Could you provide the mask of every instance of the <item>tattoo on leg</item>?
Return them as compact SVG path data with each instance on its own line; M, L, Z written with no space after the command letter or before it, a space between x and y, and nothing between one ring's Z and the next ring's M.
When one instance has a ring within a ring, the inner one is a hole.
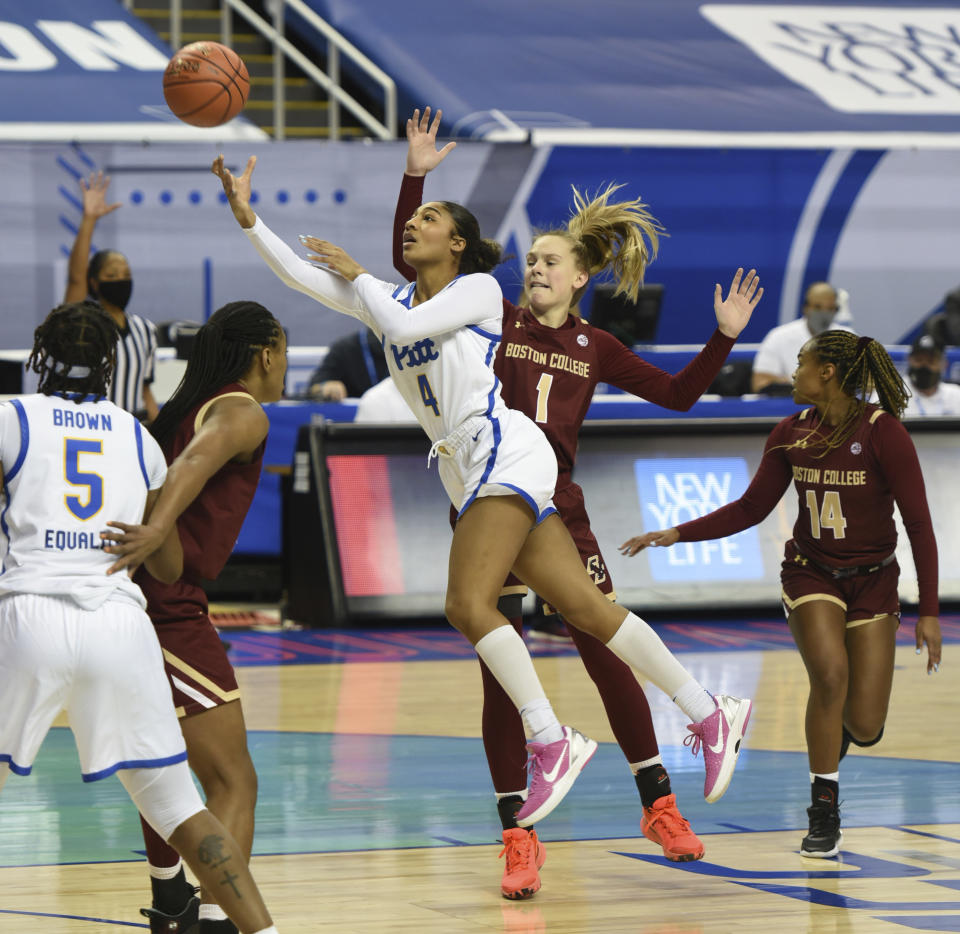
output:
M225 869L223 876L222 885L227 885L231 887L234 895L238 900L242 900L242 895L234 883L239 877Z
M209 835L202 840L197 851L198 858L201 863L215 868L227 862L231 858L225 849L225 842L223 837L218 835Z

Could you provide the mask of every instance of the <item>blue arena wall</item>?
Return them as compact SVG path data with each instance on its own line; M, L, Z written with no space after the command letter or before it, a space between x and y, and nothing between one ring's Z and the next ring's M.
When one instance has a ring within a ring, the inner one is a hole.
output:
M670 344L704 341L712 328L713 283L727 284L737 265L757 266L767 292L742 340L756 343L772 326L797 316L804 284L823 277L848 290L856 329L892 344L907 338L959 282L960 228L955 222L955 205L960 203L960 162L950 150L803 150L623 149L600 147L533 147L511 144L463 143L427 180L426 197L462 201L478 215L484 235L498 237L515 257L497 272L508 298L519 294L522 258L535 228L561 223L568 215L572 185L592 191L611 181L624 183L623 195L644 198L670 233L646 278L666 285L657 343ZM0 144L0 197L6 219L0 230L0 273L5 284L0 301L0 348L29 347L34 327L63 294L67 256L80 215L79 179L100 168L112 176L111 197L124 205L98 224L94 246L116 248L128 254L136 283L130 309L153 320L202 320L213 308L237 298L254 298L275 309L288 327L293 344L322 345L356 328L354 321L324 309L274 280L238 229L208 168L219 151L239 171L252 151L260 156L254 178L258 212L292 244L299 233L317 233L342 245L382 278L392 278L390 239L393 212L404 161L405 143L291 143L279 144Z

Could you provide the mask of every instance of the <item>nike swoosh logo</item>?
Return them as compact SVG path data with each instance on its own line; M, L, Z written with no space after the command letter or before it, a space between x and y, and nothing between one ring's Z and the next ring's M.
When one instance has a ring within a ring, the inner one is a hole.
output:
M564 754L569 758L569 744L568 742L566 752L560 756L551 771L549 772L544 771L543 775L545 780L550 783L553 783L558 775L564 760Z
M722 724L720 727L720 731L716 745L709 745L708 748L711 752L715 754L719 754L723 751L724 745L722 737Z
M473 436L472 441L476 442L482 432L482 428L481 431L478 431L477 434Z

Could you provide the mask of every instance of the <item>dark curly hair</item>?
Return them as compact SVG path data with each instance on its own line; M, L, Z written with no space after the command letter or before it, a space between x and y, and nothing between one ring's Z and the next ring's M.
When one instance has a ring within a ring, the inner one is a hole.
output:
M25 367L39 374L39 392L48 395L55 393L67 393L77 402L90 395L99 398L104 397L113 374L118 329L112 318L96 302L86 300L60 305L53 309L34 333L34 345Z

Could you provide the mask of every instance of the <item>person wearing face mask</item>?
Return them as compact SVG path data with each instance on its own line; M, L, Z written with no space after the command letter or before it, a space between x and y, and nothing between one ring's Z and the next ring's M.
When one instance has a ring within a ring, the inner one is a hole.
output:
M150 387L153 382L157 339L153 323L137 315L125 312L134 287L129 264L124 254L111 250L101 250L90 256L91 245L97 220L120 207L120 203L108 204L106 195L110 179L101 172L92 173L88 180L81 180L83 214L68 262L68 282L63 302L67 303L81 301L89 296L96 300L115 322L119 330L116 351L116 366L108 391L110 401L148 423L156 419L159 409Z
M946 365L943 345L929 334L923 334L914 341L908 357L908 376L911 395L904 413L905 418L937 416L960 417L960 385L944 382L943 377Z
M755 356L751 378L751 391L787 395L791 386L791 379L799 351L810 338L831 328L846 330L853 330L836 321L839 306L837 290L827 282L814 282L807 287L802 308L802 317L774 328L765 336Z
M944 310L932 316L926 323L924 327L924 333L928 334L944 347L953 346L960 346L960 286L946 294L944 301Z

